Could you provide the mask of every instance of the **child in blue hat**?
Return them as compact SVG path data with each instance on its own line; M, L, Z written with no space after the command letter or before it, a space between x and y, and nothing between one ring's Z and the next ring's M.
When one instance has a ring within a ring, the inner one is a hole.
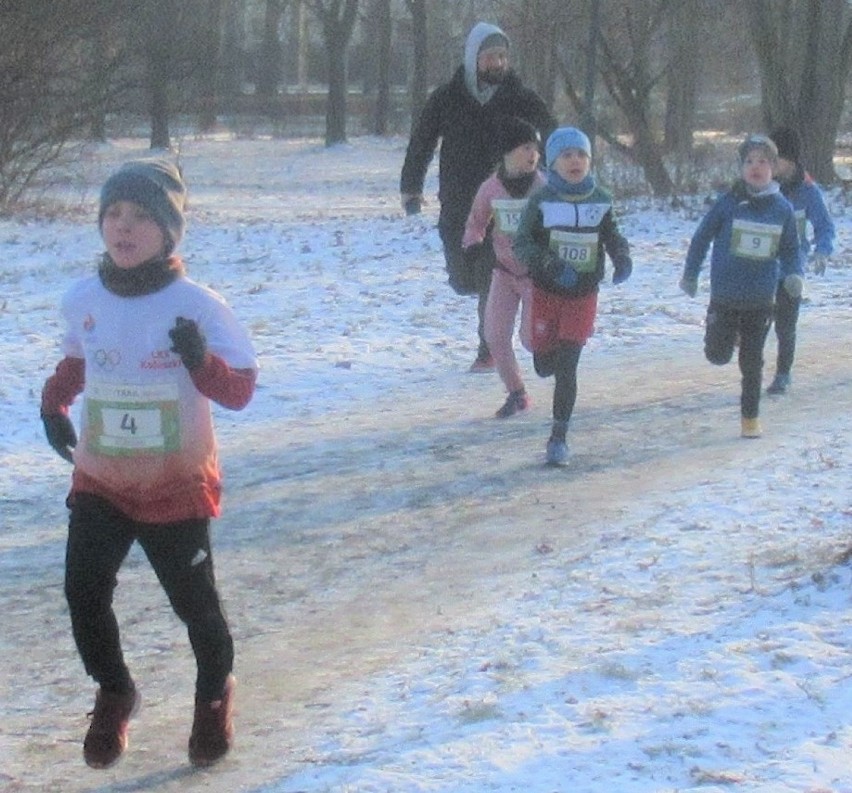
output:
M536 372L543 377L554 376L553 424L546 448L546 462L552 466L568 463L567 430L577 397L577 369L582 348L593 331L597 308L598 287L605 275L605 252L614 265L613 284L623 283L631 276L632 266L628 242L619 232L610 193L598 185L591 171L592 154L590 139L574 126L555 129L546 142L547 184L531 197L520 220L515 242L515 253L527 265L533 282L531 344Z

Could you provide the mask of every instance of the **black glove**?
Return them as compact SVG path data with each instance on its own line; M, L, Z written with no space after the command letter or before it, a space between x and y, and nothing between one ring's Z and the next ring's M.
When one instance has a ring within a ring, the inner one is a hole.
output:
M615 286L628 280L632 273L632 261L629 257L625 257L614 264L614 272L612 278L612 282Z
M175 327L168 332L172 342L170 350L178 354L187 370L191 372L201 366L204 360L207 347L205 338L195 321L181 317L177 317Z
M475 243L462 250L463 258L466 266L470 268L475 269L478 265L479 260L486 254L485 244L483 241L479 243Z
M78 440L73 424L68 416L62 414L42 415L41 416L44 426L47 439L52 448L64 459L69 462L73 462L72 450L77 444Z

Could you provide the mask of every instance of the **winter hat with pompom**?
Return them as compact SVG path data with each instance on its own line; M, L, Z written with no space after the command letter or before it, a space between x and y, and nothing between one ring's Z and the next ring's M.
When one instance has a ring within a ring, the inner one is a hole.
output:
M562 151L569 148L577 149L585 152L591 159L591 144L587 134L574 127L562 127L553 131L546 142L545 150L547 167L550 169Z
M143 207L151 216L162 230L166 240L166 253L170 254L181 241L185 228L186 186L177 167L164 160L140 160L129 162L120 167L104 184L101 191L98 224L101 229L108 206L118 201L131 201Z

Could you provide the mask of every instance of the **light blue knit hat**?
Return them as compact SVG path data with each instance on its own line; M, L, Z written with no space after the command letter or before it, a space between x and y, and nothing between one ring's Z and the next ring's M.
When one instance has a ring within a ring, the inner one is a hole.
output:
M584 132L574 127L561 127L553 131L546 142L545 151L547 168L551 168L559 155L564 149L571 148L582 150L591 158L592 154L590 140Z

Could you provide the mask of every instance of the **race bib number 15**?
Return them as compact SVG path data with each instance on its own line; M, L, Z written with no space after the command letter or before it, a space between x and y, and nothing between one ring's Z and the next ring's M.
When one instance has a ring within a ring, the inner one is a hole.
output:
M89 449L92 453L116 456L127 456L141 453L150 454L163 454L176 451L180 448L180 428L178 392L176 384L163 384L146 386L94 383L89 387L86 402Z

